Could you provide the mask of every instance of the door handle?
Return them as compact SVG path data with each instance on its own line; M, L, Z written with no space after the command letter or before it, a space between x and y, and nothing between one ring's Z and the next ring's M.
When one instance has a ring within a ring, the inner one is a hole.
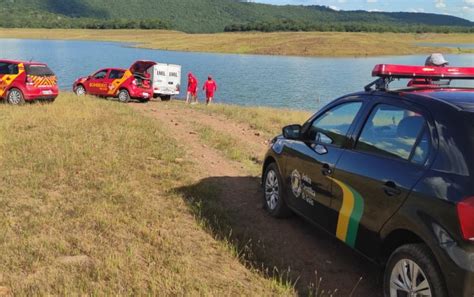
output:
M330 165L325 163L325 164L322 165L322 167L321 171L324 176L328 176L332 174L332 170L330 166Z
M396 183L392 181L388 181L384 184L383 188L384 192L386 195L391 197L398 196L401 194L401 190L397 187Z

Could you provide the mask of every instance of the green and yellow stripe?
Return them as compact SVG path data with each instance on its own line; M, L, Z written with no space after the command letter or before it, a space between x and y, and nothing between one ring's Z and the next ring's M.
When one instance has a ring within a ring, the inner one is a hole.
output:
M354 248L356 241L359 228L360 221L362 217L364 210L364 200L360 194L356 190L344 183L340 181L333 178L328 177L338 185L342 189L343 195L343 200L341 208L339 214L336 232L336 237L343 241L350 246Z

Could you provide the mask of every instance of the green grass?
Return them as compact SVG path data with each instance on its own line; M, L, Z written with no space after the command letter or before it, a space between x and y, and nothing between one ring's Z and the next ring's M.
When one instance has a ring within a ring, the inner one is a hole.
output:
M7 290L16 296L37 295L246 295L262 296L295 294L291 287L241 264L232 245L222 240L216 241L203 227L203 222L183 196L170 190L190 183L190 163L175 162L176 158L182 156L182 148L161 128L160 123L116 102L78 97L66 94L60 96L56 103L47 105L0 106L0 166L2 174L0 181L0 226L2 233L0 240L0 291Z
M253 129L260 131L267 139L281 133L281 129L285 126L291 124L303 124L311 115L311 113L303 111L265 107L247 107L223 104L215 104L210 106L198 105L192 107L207 114L220 115L224 116L229 119L244 124L248 124Z
M257 157L253 152L252 148L238 141L238 140L228 133L218 131L210 127L197 123L193 123L199 136L205 143L222 153L228 159L239 162L247 171L254 175L258 175L261 169L261 165L257 164Z

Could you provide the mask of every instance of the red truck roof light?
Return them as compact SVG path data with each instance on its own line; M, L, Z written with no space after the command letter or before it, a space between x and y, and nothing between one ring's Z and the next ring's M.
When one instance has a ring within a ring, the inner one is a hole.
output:
M372 77L378 77L378 79L365 87L365 91L371 91L375 85L375 90L387 91L390 83L396 79L426 79L431 81L442 80L446 80L445 86L449 86L449 82L452 80L470 80L474 79L474 67L443 67L421 66L398 65L390 64L377 64L372 71Z
M474 242L474 197L469 197L458 203L457 208L458 215L463 238L468 241Z
M373 77L380 77L403 78L425 78L448 79L474 79L474 67L442 67L420 66L395 65L391 64L379 64L374 67L372 74Z

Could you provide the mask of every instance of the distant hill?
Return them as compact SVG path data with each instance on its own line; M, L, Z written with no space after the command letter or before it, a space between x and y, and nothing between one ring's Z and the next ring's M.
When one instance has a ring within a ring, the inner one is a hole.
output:
M455 27L459 30L466 31L474 29L474 23L464 19L452 16L422 13L410 13L400 12L396 13L357 11L335 11L323 6L281 6L251 3L233 0L89 0L0 0L0 26L7 27L93 27L101 28L109 26L124 27L141 27L154 20L153 28L169 28L189 32L221 32L233 26L245 29L244 25L259 24L273 24L288 23L297 24L290 28L281 25L281 30L291 30L306 29L324 30L324 25L334 25L327 30L371 30L375 26L391 32L393 28L410 26L411 30L417 26L422 26L426 29L437 27ZM246 29L259 29L251 26Z

